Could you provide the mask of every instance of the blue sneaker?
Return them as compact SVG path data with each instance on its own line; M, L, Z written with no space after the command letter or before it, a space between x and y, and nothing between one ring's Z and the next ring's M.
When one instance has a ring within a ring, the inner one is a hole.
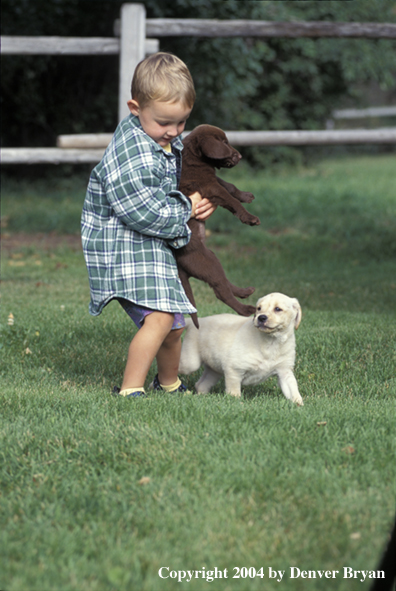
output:
M137 391L132 393L125 396L121 396L120 391L121 391L120 388L116 387L114 387L112 392L112 396L125 398L138 397L143 397L145 396L145 392L143 391Z
M184 385L181 381L179 386L174 390L169 391L164 389L161 385L158 378L158 374L157 374L154 379L151 385L150 384L150 389L154 389L153 390L165 392L173 394L174 393L180 393L189 394L191 393L185 385Z

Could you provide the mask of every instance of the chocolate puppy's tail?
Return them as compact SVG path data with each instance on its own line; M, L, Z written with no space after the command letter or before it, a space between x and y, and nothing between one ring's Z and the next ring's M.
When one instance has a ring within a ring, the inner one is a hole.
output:
M199 325L197 313L192 313L190 315L194 324L197 329L199 329Z

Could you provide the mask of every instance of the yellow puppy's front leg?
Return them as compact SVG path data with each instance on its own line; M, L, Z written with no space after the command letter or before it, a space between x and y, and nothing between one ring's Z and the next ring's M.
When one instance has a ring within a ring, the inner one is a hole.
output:
M241 388L242 376L238 373L229 369L225 374L225 389L227 393L233 396L237 397L241 397Z
M285 370L278 372L278 382L281 389L285 397L289 400L299 405L299 406L303 406L303 401L301 396L299 392L298 385L296 379L292 370L285 369Z

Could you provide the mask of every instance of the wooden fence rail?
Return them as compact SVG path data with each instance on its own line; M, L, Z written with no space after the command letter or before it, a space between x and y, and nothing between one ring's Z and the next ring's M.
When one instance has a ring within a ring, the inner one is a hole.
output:
M332 116L335 119L359 119L373 117L396 117L396 106L386 106L382 107L371 107L363 109L345 109L337 110L333 111Z
M126 105L130 92L130 77L137 63L147 55L159 51L158 37L192 36L201 37L285 37L294 38L305 37L318 38L323 37L348 38L396 39L396 24L382 23L302 22L284 22L237 20L177 19L146 19L145 7L140 4L123 4L120 19L115 22L115 38L19 37L2 36L1 41L1 53L5 55L119 55L119 120L129 113ZM228 132L229 140L236 145L315 145L355 143L396 143L396 128L385 128L376 130L360 130L290 131L268 132L260 131ZM29 163L98 162L109 139L108 134L92 134L88 140L82 136L59 136L57 148L4 148L1 152L1 164ZM66 142L68 147L63 146L62 142Z
M329 130L334 129L336 120L350 120L385 117L396 117L396 106L384 106L380 107L371 107L363 109L345 109L335 110L331 113L331 117L326 122L326 129Z
M381 38L396 39L396 24L387 23L327 22L322 21L288 22L233 20L224 21L220 20L192 19L147 19L146 34L149 37L179 36L214 37L286 37L290 38L305 37L317 38L321 37L346 38Z
M381 144L396 143L396 127L392 128L364 129L306 131L299 130L293 131L226 131L230 143L236 146L281 145L326 145L372 143ZM112 134L82 134L80 135L67 135L59 136L57 140L57 148L70 149L105 149L112 139ZM185 131L183 137L187 136L189 132Z
M226 131L229 141L236 146L273 146L286 145L293 146L324 145L383 144L396 144L396 128L382 128L374 130L354 130L288 131ZM112 138L112 134L84 134L80 135L58 136L58 148L3 148L2 153L3 164L40 164L81 163L97 163L101 158L105 148Z
M396 24L368 23L310 22L282 22L235 20L226 21L199 19L146 19L146 37L188 36L203 37L260 37L264 38L279 37L297 38L304 37L363 38L379 38L396 39ZM40 54L55 55L83 55L120 54L120 41L119 36L121 28L120 20L115 27L116 37L63 37L1 36L1 53L5 55L36 55ZM158 43L157 39L146 39L146 53L152 53L157 50Z
M79 37L63 37L51 36L53 37L1 36L1 53L4 55L118 55L120 52L120 39L115 37L91 37L87 38ZM155 39L145 39L145 53L150 54L158 51L159 45L159 41Z

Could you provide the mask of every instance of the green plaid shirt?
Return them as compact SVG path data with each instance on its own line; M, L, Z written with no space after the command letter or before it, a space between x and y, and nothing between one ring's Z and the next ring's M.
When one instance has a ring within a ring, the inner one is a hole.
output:
M188 300L180 281L172 248L179 248L187 244L190 238L190 231L187 225L191 212L191 201L177 190L177 160L181 157L182 143L179 137L172 141L172 153L166 151L144 132L137 117L130 115L120 123L101 161L91 173L82 214L82 244L89 277L91 299L89 310L92 315L98 315L112 298L121 297L154 310L176 313L193 313L195 309Z

